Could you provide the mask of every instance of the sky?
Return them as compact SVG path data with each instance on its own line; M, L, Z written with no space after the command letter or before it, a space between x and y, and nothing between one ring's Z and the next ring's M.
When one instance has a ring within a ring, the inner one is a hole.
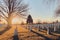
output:
M50 5L50 3L46 4L45 1L41 0L24 0L28 5L29 3L29 9L30 7L29 12L29 14L31 14L33 19L46 21L50 21L59 20L59 17L57 18L54 17L54 14L56 9L58 5L57 6L57 1L53 2L52 1Z
M28 11L28 14L30 14L32 17L34 21L35 22L41 21L41 22L52 22L58 20L60 21L60 17L54 17L54 14L57 7L58 6L58 3L57 0L55 0L55 2L52 1L51 3L46 1L46 0L24 0L24 3L25 3L29 5L29 11ZM15 18L12 20L12 23L20 23L20 22L24 21L24 19L18 18L18 17ZM49 3L47 4L47 3ZM46 3L47 2L47 3ZM26 21L26 20L25 20Z

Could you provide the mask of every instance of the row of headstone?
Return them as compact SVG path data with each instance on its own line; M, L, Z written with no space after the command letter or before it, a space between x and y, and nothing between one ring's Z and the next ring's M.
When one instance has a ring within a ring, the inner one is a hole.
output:
M50 34L50 30L49 27L45 27L47 28L47 34ZM32 25L30 25L28 26L30 31L32 30ZM38 30L39 31L40 31L40 27L42 26L37 26ZM41 28L44 29L44 27Z
M51 31L52 28L54 32L55 31L56 31L58 27L59 29L60 25L59 27L60 24L39 24L35 25L26 25L27 27L26 28L30 30L32 30L33 27L38 28L39 32L41 28L42 30L46 28L47 32L48 35ZM51 29L50 30L50 28L51 28Z

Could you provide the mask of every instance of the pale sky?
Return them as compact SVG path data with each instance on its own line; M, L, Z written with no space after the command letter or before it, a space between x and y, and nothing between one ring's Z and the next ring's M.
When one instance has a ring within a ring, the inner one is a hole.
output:
M37 22L39 19L41 22L45 22L43 21L47 22L51 22L57 20L59 20L60 22L60 17L56 18L54 16L55 11L58 5L56 4L58 4L57 0L55 0L55 2L52 1L51 3L47 4L46 5L46 0L42 1L44 0L25 0L23 1L27 4L29 4L29 10L28 14L32 14L31 15L34 20L34 22ZM19 23L23 21L24 21L24 19L22 20L19 18L14 18L12 21L16 23L18 23L19 21ZM26 21L26 20L25 19L25 21Z
M24 0L25 2L29 4L29 9L30 7L29 14L31 14L33 18L38 20L38 19L46 21L48 20L49 21L53 21L53 18L54 20L58 19L59 21L59 18L54 18L54 15L55 11L57 7L57 1L53 2L50 3L52 4L47 4L46 5L45 0L44 1L42 0Z

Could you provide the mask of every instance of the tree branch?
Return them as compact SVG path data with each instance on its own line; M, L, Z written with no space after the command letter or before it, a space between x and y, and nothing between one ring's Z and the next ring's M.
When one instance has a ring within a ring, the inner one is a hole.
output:
M7 19L1 15L0 16L7 21Z
M0 10L1 14L6 18L8 17Z

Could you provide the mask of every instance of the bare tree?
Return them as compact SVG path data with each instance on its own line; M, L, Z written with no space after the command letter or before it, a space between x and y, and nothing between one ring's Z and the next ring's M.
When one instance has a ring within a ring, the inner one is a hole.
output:
M3 2L4 3L0 3L0 16L4 18L8 23L9 25L11 20L10 19L11 15L12 16L15 14L19 16L26 16L26 14L28 10L28 4L23 3L23 0L2 0Z
M60 16L60 5L56 8L55 13L56 18L57 17Z

